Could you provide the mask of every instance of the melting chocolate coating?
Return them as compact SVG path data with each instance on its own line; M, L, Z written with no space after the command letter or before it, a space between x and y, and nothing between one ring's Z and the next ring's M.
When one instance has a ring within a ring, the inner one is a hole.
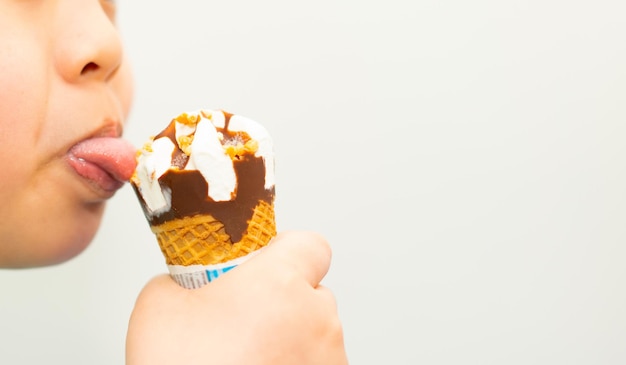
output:
M256 205L262 200L270 204L274 202L275 192L274 186L268 190L264 189L265 177L265 164L262 158L249 154L243 155L234 161L234 167L237 178L237 186L233 200L217 202L212 200L208 195L208 183L198 170L182 170L188 161L188 156L178 148L174 149L172 156L173 165L179 168L169 170L159 178L159 183L164 191L171 190L171 209L159 215L150 217L147 206L137 188L133 183L134 189L148 218L150 225L158 225L171 220L202 214L210 214L224 224L226 233L229 234L233 243L240 241L246 231L249 221L252 217ZM154 138L169 137L176 146L174 122L172 122L165 130ZM225 128L221 131L226 138L236 135L227 130L228 122ZM228 120L231 115L226 114Z

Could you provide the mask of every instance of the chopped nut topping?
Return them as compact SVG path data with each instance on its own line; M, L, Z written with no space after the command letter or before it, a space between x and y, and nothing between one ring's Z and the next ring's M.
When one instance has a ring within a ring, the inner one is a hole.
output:
M152 145L152 141L148 141L150 142L146 142L143 146L143 150L147 152L153 152ZM141 153L141 151L138 152Z
M233 137L223 142L223 147L226 154L233 160L238 160L242 158L245 154L254 154L258 149L258 141L250 139L247 134L238 134Z
M240 159L240 156L242 156L244 152L244 149L243 144L239 143L240 144L233 145L229 145L225 146L225 150L226 154L228 154L231 159L232 160L236 160Z
M250 139L244 145L244 151L252 154L256 153L259 147L258 141Z
M188 135L186 136L180 136L177 138L177 142L179 146L180 149L188 156L190 156L191 152L190 147L193 141L194 137L193 135Z
M200 121L201 117L200 115L196 115L184 113L181 114L175 118L176 121L182 124L193 126L197 124Z

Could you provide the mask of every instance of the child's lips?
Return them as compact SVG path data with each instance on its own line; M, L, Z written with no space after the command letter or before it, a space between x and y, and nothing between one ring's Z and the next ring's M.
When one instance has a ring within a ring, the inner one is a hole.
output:
M67 156L70 166L81 176L86 179L99 188L107 192L113 192L120 188L125 182L129 180L136 166L135 149L130 143L120 138L101 137L83 140L71 148Z

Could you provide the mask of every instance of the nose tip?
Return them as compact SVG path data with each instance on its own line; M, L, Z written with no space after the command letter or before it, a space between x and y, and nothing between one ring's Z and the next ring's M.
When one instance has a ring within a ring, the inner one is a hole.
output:
M58 45L55 56L56 60L55 64L58 71L67 81L74 82L93 79L107 81L115 74L122 62L122 50L121 39L115 26L100 6L94 5L81 12L69 12L73 18L62 22L63 25L55 35Z

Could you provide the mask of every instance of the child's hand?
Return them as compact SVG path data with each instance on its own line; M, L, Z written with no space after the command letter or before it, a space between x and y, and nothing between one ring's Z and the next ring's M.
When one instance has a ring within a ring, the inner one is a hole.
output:
M316 234L293 232L278 235L270 245L254 258L200 289L183 289L167 276L160 276L151 281L140 294L130 320L126 350L127 364L186 364L244 364L248 365L261 364L321 364L326 365L347 364L342 331L333 294L319 284L330 264L331 252L325 240Z

